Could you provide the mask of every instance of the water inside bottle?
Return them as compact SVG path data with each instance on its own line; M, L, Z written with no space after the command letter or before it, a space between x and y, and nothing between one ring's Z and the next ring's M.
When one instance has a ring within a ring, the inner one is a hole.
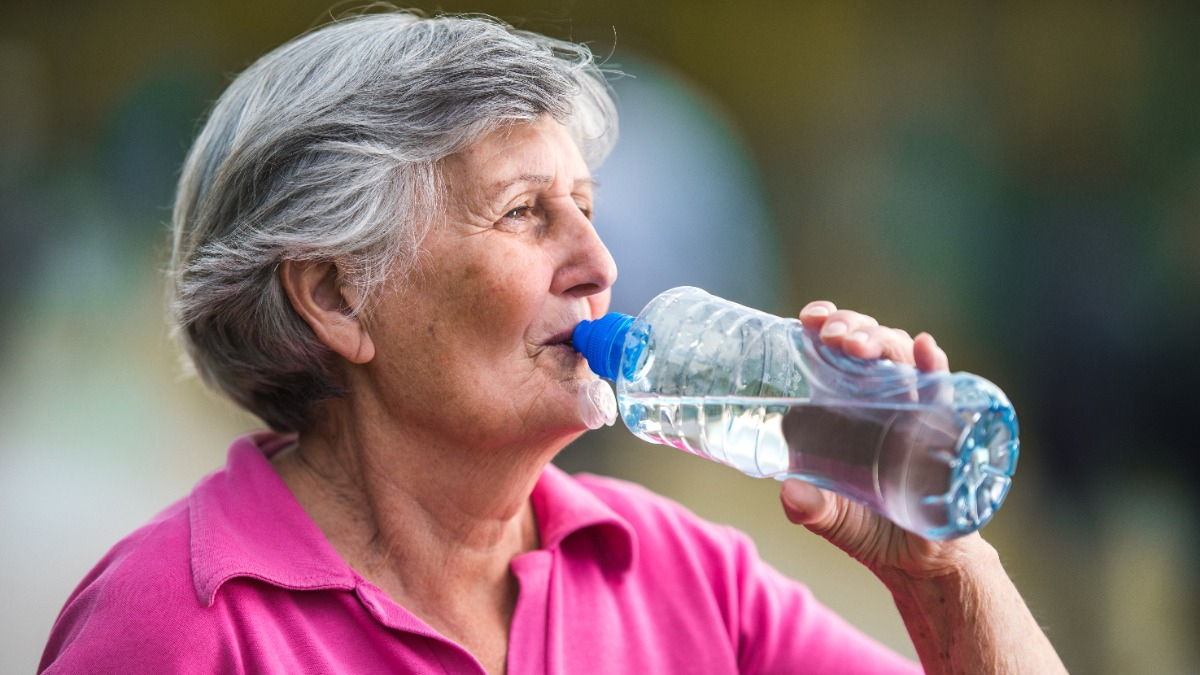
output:
M905 528L932 537L975 530L989 519L1007 492L1016 448L1005 438L987 438L982 445L971 434L979 415L969 418L951 408L914 403L822 402L791 398L661 396L652 394L622 394L619 399L622 416L631 430L645 440L665 444L723 463L754 477L799 477L863 503ZM1003 455L1010 450L1014 453L1011 461Z

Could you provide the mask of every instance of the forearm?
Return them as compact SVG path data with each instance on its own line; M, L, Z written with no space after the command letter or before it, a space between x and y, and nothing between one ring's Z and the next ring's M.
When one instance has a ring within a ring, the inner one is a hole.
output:
M1057 654L1004 570L994 549L979 537L963 544L970 549L963 565L954 572L921 579L898 573L879 575L892 594L926 672L932 675L955 673L1033 673L1038 675L1067 672Z

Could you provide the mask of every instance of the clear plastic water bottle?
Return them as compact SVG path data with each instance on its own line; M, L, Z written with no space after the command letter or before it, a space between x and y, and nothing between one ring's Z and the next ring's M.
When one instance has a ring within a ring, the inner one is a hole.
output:
M1014 410L1003 392L989 381L968 373L926 372L887 360L861 360L825 345L796 319L785 319L720 299L694 287L681 287L660 294L636 317L615 313L577 326L572 341L598 375L614 381L621 418L632 432L648 441L670 445L730 466L754 477L800 478L860 502L909 531L930 539L946 540L975 531L988 522L1006 497L1019 454L1018 427Z

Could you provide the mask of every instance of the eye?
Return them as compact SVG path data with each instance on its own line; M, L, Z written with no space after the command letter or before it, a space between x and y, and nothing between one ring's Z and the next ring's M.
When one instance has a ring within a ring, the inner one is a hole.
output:
M592 209L590 203L586 202L577 202L577 207L586 219L591 220L592 218Z
M504 214L503 218L513 218L511 219L521 218L529 214L532 208L531 205L525 204L512 209Z

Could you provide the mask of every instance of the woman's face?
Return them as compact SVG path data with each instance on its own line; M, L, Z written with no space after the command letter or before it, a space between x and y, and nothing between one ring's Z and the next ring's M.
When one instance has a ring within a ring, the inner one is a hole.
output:
M423 263L382 300L367 321L377 354L369 365L377 394L383 398L389 416L403 425L425 425L428 432L479 445L521 443L543 438L568 440L582 429L576 395L580 382L593 378L584 361L569 345L570 333L580 320L600 317L607 309L616 266L591 224L593 185L588 168L562 125L548 117L538 122L505 127L444 162L443 174L449 191L444 223L436 225L423 243Z

